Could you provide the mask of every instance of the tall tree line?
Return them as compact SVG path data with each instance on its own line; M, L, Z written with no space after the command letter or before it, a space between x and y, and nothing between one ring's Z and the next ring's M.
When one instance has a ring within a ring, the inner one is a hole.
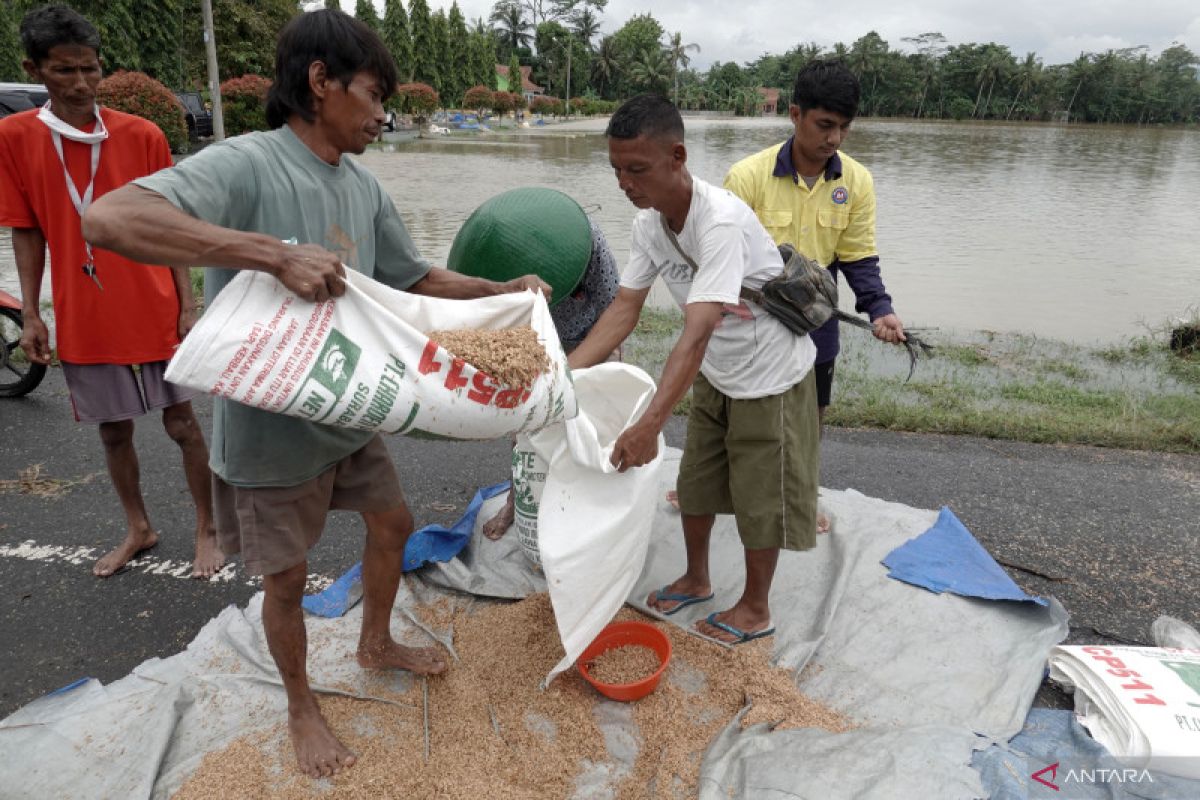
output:
M1061 121L1132 124L1200 122L1200 58L1183 44L1174 44L1153 57L1145 46L1083 54L1070 63L1047 66L1035 52L1017 56L1005 45L994 43L949 44L942 33L930 32L902 39L907 49L895 49L873 30L848 46L840 43L827 50L811 43L798 45L782 54L768 54L741 67L714 64L705 75L690 74L685 81L684 102L697 106L721 101L715 76L730 79L739 71L744 85L782 87L785 100L796 71L813 58L832 55L843 58L859 77L863 88L861 114L879 116L948 119Z
M201 6L197 0L67 0L63 3L77 10L96 26L102 38L102 55L106 71L127 70L144 72L174 88L195 88L205 84L206 73ZM297 0L213 0L214 26L223 77L248 74L271 75L274 65L274 43L279 29L300 9ZM24 56L17 34L19 22L28 10L45 4L45 0L0 0L0 80L21 81L26 79L19 65Z
M380 33L397 61L402 81L428 83L438 91L443 105L457 106L468 88L477 85L496 88L495 64L531 66L533 81L555 96L617 100L645 90L671 95L682 107L757 114L761 107L760 87L780 88L782 112L796 71L815 57L843 57L863 82L863 115L943 119L1075 121L1119 123L1200 123L1200 58L1180 43L1154 55L1145 46L1083 54L1067 64L1046 65L1036 53L1017 54L996 42L952 44L938 31L905 37L897 47L872 30L849 45L840 42L827 49L810 42L742 64L714 62L703 73L689 67L697 48L679 31L666 31L650 12L634 15L608 35L600 31L607 0L497 0L487 19L465 20L457 2L431 9L429 0L384 0L382 19L373 0L354 0L353 13ZM101 29L106 69L141 70L176 88L204 86L205 66L199 0L66 0ZM276 33L299 8L298 0L212 0L222 75L272 74ZM0 0L0 80L23 80L17 25L23 13L44 0Z

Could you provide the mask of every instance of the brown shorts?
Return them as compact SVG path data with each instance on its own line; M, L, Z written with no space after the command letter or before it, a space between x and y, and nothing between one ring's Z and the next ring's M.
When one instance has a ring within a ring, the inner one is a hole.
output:
M141 416L149 411L164 408L191 400L198 392L166 381L163 377L168 361L142 363L137 370L130 365L61 363L76 420L85 423L97 423L123 421Z
M697 515L734 514L743 546L749 550L777 548L803 550L816 546L816 521L819 484L819 434L813 370L798 383L781 394L755 399L733 399L719 392L700 374L692 386L692 404L677 482L678 499L682 513Z
M405 501L394 464L381 437L376 435L364 446L308 481L293 486L248 488L234 486L213 475L214 511L219 542L225 555L241 553L246 572L256 575L273 575L307 561L307 551L320 539L329 510L384 512L403 506Z

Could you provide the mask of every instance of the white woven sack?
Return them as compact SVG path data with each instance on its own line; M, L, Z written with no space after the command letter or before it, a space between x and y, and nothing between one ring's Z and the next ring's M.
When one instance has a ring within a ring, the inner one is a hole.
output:
M656 392L654 380L635 365L606 363L573 372L579 399L579 414L561 425L553 425L526 438L548 466L537 510L537 545L565 655L544 679L543 686L571 665L620 610L642 571L649 543L665 441L660 433L657 440L658 453L652 463L619 473L610 461L615 443L620 434L641 417Z
M545 458L535 450L526 434L519 434L516 439L512 455L512 488L514 503L514 523L518 537L518 541L527 557L537 566L541 566L541 559L538 548L538 511L549 465Z
M302 300L267 273L244 270L222 290L172 358L166 374L167 380L262 409L336 426L403 434L427 434L458 439L490 439L538 429L576 415L575 393L544 296L531 290L472 300L443 300L395 290L347 269L347 291L342 297L315 304ZM550 368L527 387L507 387L436 345L425 333L440 329L502 329L527 325L533 328L550 358Z

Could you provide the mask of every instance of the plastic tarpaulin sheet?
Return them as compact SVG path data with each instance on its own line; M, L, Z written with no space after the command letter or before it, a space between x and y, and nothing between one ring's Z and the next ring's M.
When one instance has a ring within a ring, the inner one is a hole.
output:
M1018 733L1040 684L1050 648L1068 634L1066 610L1052 598L1046 608L1030 603L999 603L947 594L934 594L888 578L880 562L899 545L932 527L938 513L864 496L855 490L822 491L821 504L833 524L831 534L818 536L818 547L803 553L781 553L772 589L771 607L776 629L774 658L780 664L799 673L811 664L799 681L800 690L869 726L961 725L978 734L1005 740ZM740 595L744 578L744 552L731 517L718 517L712 533L710 563L714 600L688 607L663 620L686 627L716 610L730 607ZM685 561L679 517L662 503L644 570L629 602L652 616L660 616L645 604L650 593L683 574ZM678 462L662 469L672 482Z
M701 768L699 800L725 800L732 797L760 800L791 798L855 798L859 800L895 800L899 798L983 797L979 774L968 766L973 748L977 746L980 738L960 727L928 725L909 728L865 728L837 734L813 728L771 732L765 723L742 729L737 718L721 732L706 753Z
M1030 601L1044 606L1049 602L1043 598L1029 595L1020 589L949 508L943 506L934 525L915 539L909 541L889 553L882 562L890 571L890 577L937 592L947 591L964 596L995 600Z
M1084 800L1176 800L1200 797L1200 782L1156 772L1133 769L1119 761L1083 729L1071 711L1034 708L1030 713L1021 731L1008 743L995 744L975 754L973 764L981 772L983 786L991 800L1035 800L1054 797Z
M432 563L450 561L469 543L481 505L487 500L508 489L510 482L503 482L477 491L462 517L449 528L437 525L427 525L413 532L406 543L403 565L404 571L410 571ZM301 603L304 610L317 616L334 617L343 615L362 598L361 562L338 578L335 582L319 593L305 597Z
M796 672L801 690L855 720L862 727L844 734L728 727L702 757L701 790L707 796L744 798L856 796L838 787L855 787L865 797L973 798L984 794L969 766L972 748L1007 739L1021 730L1051 646L1066 635L1066 615L1060 604L998 603L924 591L888 578L880 562L887 553L932 526L937 513L877 500L851 490L823 493L822 502L834 525L811 552L782 554L771 599L776 626L775 659ZM285 717L285 698L261 632L261 594L245 610L230 608L209 623L182 654L146 662L108 687L92 681L68 692L38 700L0 722L0 786L6 798L168 798L197 766L202 756L254 730L281 727ZM498 495L482 504L469 546L449 562L432 564L406 576L393 611L393 630L399 640L418 645L433 639L453 650L452 631L423 628L415 611L436 602L489 602L464 596L520 598L546 589L545 579L533 569L512 532L495 543L483 538L480 525L504 502ZM335 619L309 618L310 674L316 690L368 697L379 690L349 656L357 640L362 608ZM601 699L593 711L609 752L608 762L581 764L574 799L612 798L618 779L627 774L643 742L629 707ZM628 598L640 606L651 591L679 576L684 564L679 518L661 498L675 484L679 452L669 449L660 470L647 561ZM716 598L667 619L682 626L734 602L742 589L743 552L731 519L719 518L713 534L712 573ZM393 690L407 690L411 676L397 672ZM687 681L671 668L664 679L686 689Z

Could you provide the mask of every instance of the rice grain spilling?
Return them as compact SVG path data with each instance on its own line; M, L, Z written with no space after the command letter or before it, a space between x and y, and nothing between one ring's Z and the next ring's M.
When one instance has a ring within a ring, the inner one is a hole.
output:
M550 367L549 358L535 331L529 326L495 330L474 329L435 330L428 333L429 338L454 356L488 374L501 384L512 387L527 387Z

